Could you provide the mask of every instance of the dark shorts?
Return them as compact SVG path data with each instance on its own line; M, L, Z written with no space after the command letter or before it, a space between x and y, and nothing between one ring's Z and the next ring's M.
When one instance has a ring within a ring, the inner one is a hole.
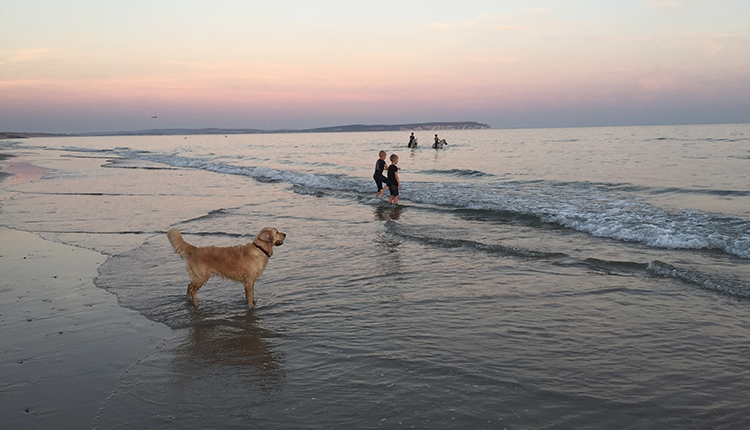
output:
M377 185L377 190L380 191L383 187L386 182L387 184L387 179L385 176L381 174L382 175L374 175L373 178L375 181Z
M389 184L388 187L389 187L390 195L393 196L398 196L399 194L399 188L398 184Z

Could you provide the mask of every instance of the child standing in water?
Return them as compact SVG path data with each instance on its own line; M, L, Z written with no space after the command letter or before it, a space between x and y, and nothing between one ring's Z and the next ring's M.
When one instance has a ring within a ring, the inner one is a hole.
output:
M392 154L390 157L391 164L388 168L388 176L387 181L390 193L390 197L388 203L398 204L399 192L401 188L400 181L398 175L398 169L397 165L399 158L396 154Z
M376 194L376 198L380 198L380 197L384 192L388 179L382 174L386 166L385 158L387 153L383 149L379 153L379 158L376 162L375 171L373 177L376 183L378 190Z

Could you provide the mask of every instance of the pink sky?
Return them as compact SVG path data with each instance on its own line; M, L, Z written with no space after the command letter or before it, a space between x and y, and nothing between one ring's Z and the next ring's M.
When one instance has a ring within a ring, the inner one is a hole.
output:
M750 122L750 3L745 1L645 0L612 5L594 1L504 1L397 1L245 2L241 1L147 2L72 1L66 2L23 0L4 5L0 25L0 131L86 132L181 127L303 128L356 123L397 123L475 120L497 127L528 127L739 122Z

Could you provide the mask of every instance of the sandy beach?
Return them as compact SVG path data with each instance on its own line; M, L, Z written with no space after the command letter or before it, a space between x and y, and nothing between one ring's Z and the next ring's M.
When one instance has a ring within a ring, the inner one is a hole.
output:
M141 359L155 351L160 341L171 333L169 329L119 305L114 295L96 287L93 282L97 269L107 258L101 253L48 241L36 235L3 227L0 213L0 366L0 401L4 427L16 429L77 429L90 428L102 404L113 392L121 375ZM0 159L2 200L12 198L13 194L8 188L20 183L38 179L45 170L14 157Z

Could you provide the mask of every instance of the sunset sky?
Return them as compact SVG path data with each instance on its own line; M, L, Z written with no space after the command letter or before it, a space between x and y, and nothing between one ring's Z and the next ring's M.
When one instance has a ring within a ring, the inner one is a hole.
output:
M750 0L639 0L623 1L577 0L519 1L322 0L292 1L173 0L123 1L93 0L3 0L0 6L0 131L78 132L119 131L172 127L303 128L350 124L391 124L436 121L480 121L497 128L750 122Z

